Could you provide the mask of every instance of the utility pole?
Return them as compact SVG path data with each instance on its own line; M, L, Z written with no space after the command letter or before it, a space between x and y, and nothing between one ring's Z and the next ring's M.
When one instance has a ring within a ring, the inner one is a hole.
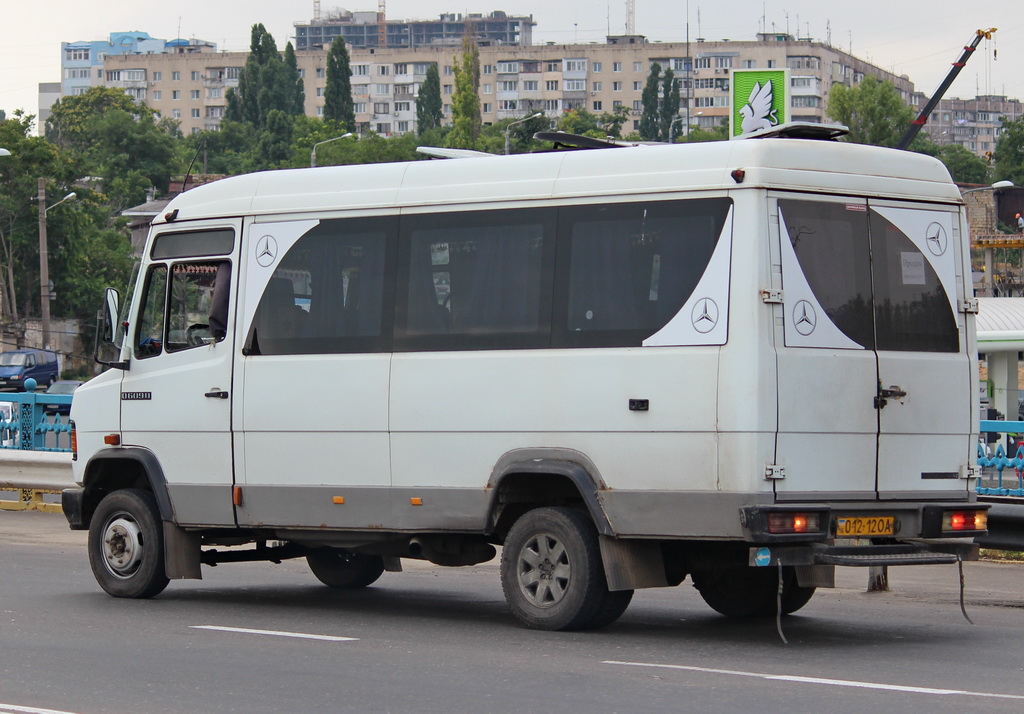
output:
M38 177L38 209L39 213L38 224L40 263L40 311L42 327L42 349L49 349L50 343L50 298L48 263L48 256L47 239L45 178Z

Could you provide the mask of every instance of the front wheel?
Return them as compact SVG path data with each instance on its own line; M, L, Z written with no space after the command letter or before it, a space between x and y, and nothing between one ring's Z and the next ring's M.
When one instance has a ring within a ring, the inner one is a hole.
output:
M128 598L149 598L161 593L170 582L165 573L163 531L155 498L151 492L137 489L124 489L112 492L102 500L93 515L89 531L88 548L91 568L98 583L111 596Z
M609 624L619 617L628 605L633 594L631 590L613 592L608 590L596 529L587 515L569 508L539 508L526 513L515 522L505 541L501 563L501 581L506 600L516 617L529 628L547 630L573 630L592 629Z
M351 553L328 549L307 555L307 562L314 575L324 584L336 589L354 589L366 587L376 581L384 571L383 559L379 556Z

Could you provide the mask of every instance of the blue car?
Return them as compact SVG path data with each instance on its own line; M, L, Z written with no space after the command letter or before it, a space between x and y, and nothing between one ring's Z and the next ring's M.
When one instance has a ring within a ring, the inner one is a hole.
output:
M12 388L16 391L24 391L25 381L30 378L35 379L38 386L46 387L56 382L59 376L59 368L55 352L32 349L22 349L0 353L0 388Z

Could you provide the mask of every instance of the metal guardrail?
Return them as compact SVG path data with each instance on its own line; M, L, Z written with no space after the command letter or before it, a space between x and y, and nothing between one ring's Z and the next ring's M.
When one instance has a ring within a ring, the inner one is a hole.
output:
M0 492L13 492L16 498L0 499L0 510L35 510L54 513L61 513L61 504L45 501L44 494L58 493L65 488L75 487L71 467L71 454L67 453L31 451L27 450L0 450Z
M74 395L35 393L35 380L31 378L25 381L26 392L0 392L0 450L9 449L66 452L71 452L71 426L69 417L56 414L46 415L46 405L70 406Z
M987 453L987 444L979 443L977 464L981 470L975 489L979 496L998 496L1024 498L1024 443L1018 445L1012 458L1008 456L1002 444L996 446L994 453ZM980 426L981 435L992 433L1003 434L1024 434L1024 421L982 420ZM1016 477L1016 482L1013 487L1004 481L1004 471L1011 467ZM991 475L993 468L996 474L994 480Z

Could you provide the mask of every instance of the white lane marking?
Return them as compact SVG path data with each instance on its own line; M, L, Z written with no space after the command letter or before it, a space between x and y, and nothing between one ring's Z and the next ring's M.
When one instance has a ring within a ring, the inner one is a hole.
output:
M795 675L774 675L765 673L749 672L681 665L619 661L602 661L603 664L626 666L671 669L716 674L758 678L767 680L786 681L797 683L873 689L931 695L953 695L1014 700L1024 700L1024 695L1019 695L946 689L940 689L848 680L807 677Z
M264 635L305 639L328 641L357 641L359 638L337 636L333 636L291 632L219 626L205 625L203 626L190 626L191 629L196 629Z
M72 714L74 713L64 711L39 708L0 703L0 714L11 714L15 713L20 714Z

